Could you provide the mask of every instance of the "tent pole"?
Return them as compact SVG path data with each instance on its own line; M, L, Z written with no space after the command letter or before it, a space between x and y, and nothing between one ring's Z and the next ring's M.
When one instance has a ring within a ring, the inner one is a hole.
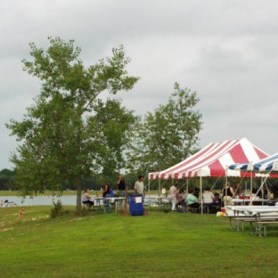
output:
M227 196L227 189L228 177L227 172L227 168L226 166L225 173L225 196ZM223 203L224 205L224 200Z
M264 191L264 185L261 190L262 192L262 199L264 199L264 194L265 196ZM261 184L265 182L263 182L263 177L261 177Z
M262 181L260 186L255 195L253 199L255 199L257 196L259 191L262 190L264 185L268 178L269 177L265 177L264 181L262 177L261 180Z
M251 169L251 173L250 186L250 192L251 190L250 195L250 206L254 205L253 204L252 196L253 188L253 173Z
M203 214L203 205L202 190L202 176L200 176L200 194L199 199L200 197L201 210L201 214Z
M247 181L245 181L244 186L244 195L246 195L247 191Z
M149 211L150 209L150 179L148 179L148 195L149 199L148 197L149 201Z

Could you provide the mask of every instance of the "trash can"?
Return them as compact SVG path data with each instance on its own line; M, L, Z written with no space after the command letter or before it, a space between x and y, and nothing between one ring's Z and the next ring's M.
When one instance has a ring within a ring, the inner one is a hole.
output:
M131 215L134 216L140 216L144 214L143 197L142 195L130 195L129 198L129 210Z

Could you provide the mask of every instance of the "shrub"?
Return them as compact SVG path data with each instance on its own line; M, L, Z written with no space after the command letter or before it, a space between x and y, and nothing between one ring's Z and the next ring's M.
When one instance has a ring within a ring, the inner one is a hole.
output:
M64 210L63 211L63 206L61 200L59 200L56 202L53 201L53 209L52 207L50 216L53 218L55 218L63 214Z

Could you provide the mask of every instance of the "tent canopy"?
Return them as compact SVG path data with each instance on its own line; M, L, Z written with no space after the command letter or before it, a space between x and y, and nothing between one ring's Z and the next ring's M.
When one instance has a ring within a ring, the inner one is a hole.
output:
M228 140L218 143L211 143L190 157L179 163L165 170L158 172L149 173L149 179L166 179L171 178L180 179L186 177L204 177L209 176L213 177L236 176L240 176L242 172L233 169L229 169L230 165L238 163L248 163L269 157L267 156L269 155L257 147L245 138L237 140Z
M278 170L278 153L276 153L266 158L249 163L239 163L233 164L229 166L229 169L235 170L248 171L266 172L270 172L274 171L277 172Z

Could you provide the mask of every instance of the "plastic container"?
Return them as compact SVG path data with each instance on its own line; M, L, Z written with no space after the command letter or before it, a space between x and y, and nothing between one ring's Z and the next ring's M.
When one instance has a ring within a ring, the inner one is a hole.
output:
M138 195L131 195L133 196L129 196L129 210L131 215L134 216L140 216L144 215L143 197L144 196Z

